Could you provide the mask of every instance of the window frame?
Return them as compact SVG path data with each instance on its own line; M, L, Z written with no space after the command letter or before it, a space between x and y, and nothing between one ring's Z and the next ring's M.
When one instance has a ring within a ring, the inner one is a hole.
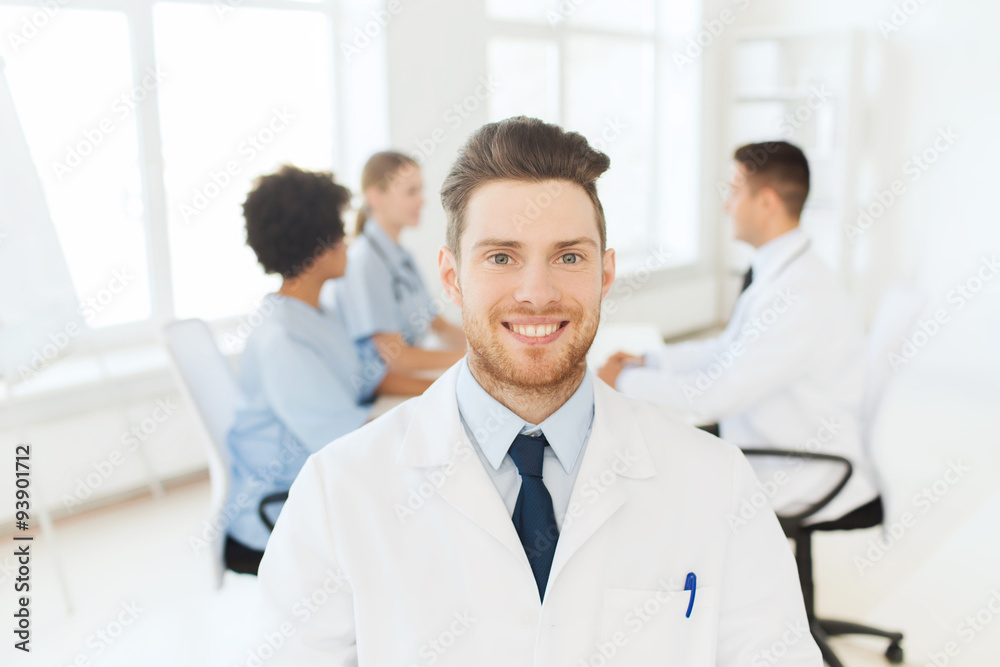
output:
M576 25L567 17L555 24L492 17L486 7L487 39L529 40L554 43L557 55L558 87L558 123L566 127L567 43L571 37L592 37L629 41L638 45L653 44L653 112L652 135L648 143L655 147L651 168L651 186L647 205L651 213L644 226L645 233L658 233L665 221L655 186L661 176L663 158L658 151L661 135L661 124L655 121L665 103L666 94L661 81L661 68L671 54L683 51L689 34L660 31L660 3L653 2L652 30L647 32L614 28L604 29L592 26ZM695 207L695 219L687 222L696 226L697 250L693 259L656 268L651 271L650 284L662 284L704 276L712 270L717 249L711 245L714 235L705 231L704 193L705 169L709 162L700 150L698 176L692 200ZM644 271L644 254L638 249L616 255L619 276L629 276ZM699 58L696 63L699 88L695 102L699 111L704 108L704 87L707 64ZM703 148L702 136L708 120L699 112L698 147ZM706 4L701 0L690 0L697 5L695 11L699 19L703 14Z
M154 344L162 340L163 326L177 319L173 294L173 270L170 253L168 200L164 175L163 149L158 90L154 87L143 102L135 106L135 124L138 134L138 167L142 191L144 228L149 279L149 315L144 319L96 328L85 328L80 337L91 351L99 353L132 346ZM344 108L347 63L341 53L341 45L349 42L344 26L342 0L71 0L57 0L60 8L120 12L125 18L128 30L133 85L140 85L145 72L156 65L154 14L157 4L184 4L219 8L303 11L322 14L329 23L333 79L331 90L331 168L338 173L350 173L345 147L349 130L340 119L349 117ZM235 328L245 315L207 319L216 332ZM0 6L23 10L27 13L44 9L26 0L0 0Z

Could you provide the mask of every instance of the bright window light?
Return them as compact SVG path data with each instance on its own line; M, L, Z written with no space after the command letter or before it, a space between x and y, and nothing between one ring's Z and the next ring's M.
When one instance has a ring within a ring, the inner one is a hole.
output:
M159 94L175 311L178 317L218 318L249 312L264 294L277 288L281 279L263 274L251 250L246 247L241 205L255 178L287 163L309 169L333 169L333 63L335 55L328 18L319 12L237 8L221 16L210 6L163 2L155 7L156 58L165 75Z
M43 10L33 7L0 7L0 34L7 35L4 70L25 136L42 181L49 209L86 323L94 328L146 319L150 314L149 275L138 147L137 106L148 92L134 82L127 21L121 12L60 9L57 16L27 30L24 21ZM11 34L22 38L11 42Z

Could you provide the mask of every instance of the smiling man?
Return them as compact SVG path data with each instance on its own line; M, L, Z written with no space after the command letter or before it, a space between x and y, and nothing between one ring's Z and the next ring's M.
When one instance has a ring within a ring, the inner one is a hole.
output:
M391 666L423 665L576 667L590 665L780 665L820 667L821 659L809 632L791 554L774 516L767 508L733 522L745 501L760 493L752 471L738 450L705 433L671 420L654 407L618 394L587 370L586 355L597 331L601 302L614 280L614 251L606 248L605 220L595 184L610 162L578 134L522 116L483 126L470 137L442 186L442 200L448 219L447 244L439 253L439 276L451 300L461 308L468 355L423 394L313 455L296 480L261 563L260 580L281 643L269 664Z

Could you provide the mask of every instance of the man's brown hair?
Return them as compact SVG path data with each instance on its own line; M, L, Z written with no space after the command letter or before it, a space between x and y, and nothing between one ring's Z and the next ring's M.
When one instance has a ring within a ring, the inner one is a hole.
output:
M802 150L792 144L781 140L743 145L734 152L734 160L742 164L748 176L748 183L755 191L764 186L771 187L778 195L789 214L796 219L800 217L810 189L810 172L807 160Z
M468 202L477 188L490 182L510 180L531 183L553 180L567 181L581 186L593 203L600 236L602 254L606 247L606 224L603 209L597 194L596 181L610 166L610 157L591 147L584 136L534 118L519 116L487 124L475 131L459 151L458 156L442 185L441 198L447 217L446 243L458 259ZM537 202L538 208L544 208L544 202ZM525 217L530 218L532 213L526 210Z

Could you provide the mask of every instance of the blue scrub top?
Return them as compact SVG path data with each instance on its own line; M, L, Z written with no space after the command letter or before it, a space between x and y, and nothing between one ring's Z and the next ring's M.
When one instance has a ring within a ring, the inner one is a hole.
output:
M368 338L377 333L399 333L408 345L418 345L424 339L438 310L419 274L411 254L391 239L375 220L370 219L348 249L348 259L345 276L331 281L324 288L322 302L343 312L350 335L356 340Z
M230 518L227 533L252 549L263 550L270 533L258 514L259 501L268 494L288 490L309 455L360 426L368 419L375 391L387 372L370 338L353 343L339 314L335 311L314 308L298 299L272 294L261 303L262 324L249 335L240 363L241 404L227 438L233 478L224 514ZM276 518L280 505L270 506L269 517Z

